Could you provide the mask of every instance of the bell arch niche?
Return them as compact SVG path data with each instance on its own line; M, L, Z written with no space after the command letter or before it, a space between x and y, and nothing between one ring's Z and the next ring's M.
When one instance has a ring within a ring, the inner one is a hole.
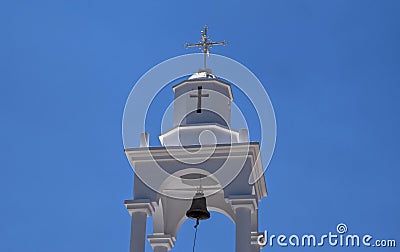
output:
M231 145L219 144L212 146L213 152L204 151L205 146L165 147L134 148L125 150L127 156L135 169L134 180L134 199L125 201L125 205L132 216L131 245L131 252L143 252L146 237L154 251L166 251L171 250L175 243L179 229L186 219L186 211L190 208L193 196L202 181L209 211L216 211L228 217L236 224L236 251L244 252L248 251L257 252L260 248L255 241L258 234L258 201L266 195L265 181L263 176L252 184L249 184L249 177L253 174L262 174L262 167L259 155L259 143L240 143ZM234 170L235 160L244 160L238 173L230 180L228 184L224 185L220 175L217 171L221 163L227 162L228 157L232 160L228 167ZM148 216L153 216L153 233L146 235L145 231L146 220ZM157 183L150 184L143 182L143 177L151 179ZM161 167L164 172L159 172Z
M234 222L234 212L229 203L225 199L223 190L218 180L211 174L203 169L195 168L183 169L172 174L170 178L166 179L160 187L160 192L157 199L158 205L155 206L155 212L153 215L153 232L161 232L170 234L174 237L176 237L181 226L188 218L185 213L190 207L193 197L200 186L207 196L207 208L211 211L218 212L224 215ZM177 196L172 198L171 195Z

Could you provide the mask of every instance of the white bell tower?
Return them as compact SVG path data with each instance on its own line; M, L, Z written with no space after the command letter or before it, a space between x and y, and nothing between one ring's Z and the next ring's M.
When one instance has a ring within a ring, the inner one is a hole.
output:
M249 142L247 130L243 129L238 131L231 128L231 104L233 98L230 84L218 79L210 70L206 69L194 74L188 79L173 87L174 95L174 122L171 129L162 133L159 137L163 147L148 147L148 133L142 133L140 147L125 149L126 156L135 170L134 181L133 200L126 200L125 205L132 217L130 252L144 252L146 238L155 252L169 251L173 248L180 227L187 218L185 213L191 206L192 200L199 187L206 197L208 210L222 213L233 221L236 226L236 252L255 252L261 250L256 240L259 234L258 227L258 201L267 195L266 187L260 153L260 147L258 142ZM146 220L148 216L153 216L153 234L146 234ZM202 34L203 43L192 45L207 46L208 41L206 28ZM203 53L209 52L206 47Z

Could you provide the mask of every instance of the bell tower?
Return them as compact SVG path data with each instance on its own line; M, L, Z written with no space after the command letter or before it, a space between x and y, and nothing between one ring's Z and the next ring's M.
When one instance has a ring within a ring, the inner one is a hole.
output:
M212 211L220 212L232 220L236 226L236 252L256 252L261 250L256 240L258 236L258 201L267 195L266 187L258 142L249 142L247 129L236 130L231 128L231 104L233 100L231 85L213 74L211 70L206 68L206 57L212 45L225 44L225 42L210 42L206 26L202 34L202 41L197 44L186 44L186 46L199 46L203 48L204 56L204 68L173 87L174 95L174 119L170 129L162 133L159 137L162 147L148 146L149 134L145 132L141 134L140 147L125 149L125 154L135 171L134 177L133 200L125 200L125 206L132 217L130 252L144 252L146 238L155 252L169 251L173 248L180 227L188 217L199 221L210 218L212 222ZM146 234L146 218L153 216L153 234Z

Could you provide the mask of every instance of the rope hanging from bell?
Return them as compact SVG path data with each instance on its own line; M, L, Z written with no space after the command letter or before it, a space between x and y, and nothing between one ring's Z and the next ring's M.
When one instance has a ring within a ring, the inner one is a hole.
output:
M197 235L198 227L199 223L199 219L197 219L196 222L195 227L194 225L195 231L193 245L192 252L195 252L196 239Z
M195 248L197 233L198 228L199 224L199 220L205 220L210 218L210 214L208 210L207 209L207 204L205 196L204 198L204 194L202 191L201 184L200 187L197 191L193 198L191 206L187 212L186 211L186 215L188 218L195 219L196 223L194 227L195 229L194 240L193 245L193 249L192 251L194 252Z

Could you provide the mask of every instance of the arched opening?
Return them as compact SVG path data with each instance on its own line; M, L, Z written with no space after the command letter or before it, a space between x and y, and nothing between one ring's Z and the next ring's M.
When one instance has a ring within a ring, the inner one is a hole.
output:
M198 228L196 243L196 251L218 252L223 251L235 251L235 225L231 219L223 214L215 211L211 211L211 218L204 221L200 221ZM175 245L171 251L192 251L195 228L194 230L195 220L187 219L180 227Z

